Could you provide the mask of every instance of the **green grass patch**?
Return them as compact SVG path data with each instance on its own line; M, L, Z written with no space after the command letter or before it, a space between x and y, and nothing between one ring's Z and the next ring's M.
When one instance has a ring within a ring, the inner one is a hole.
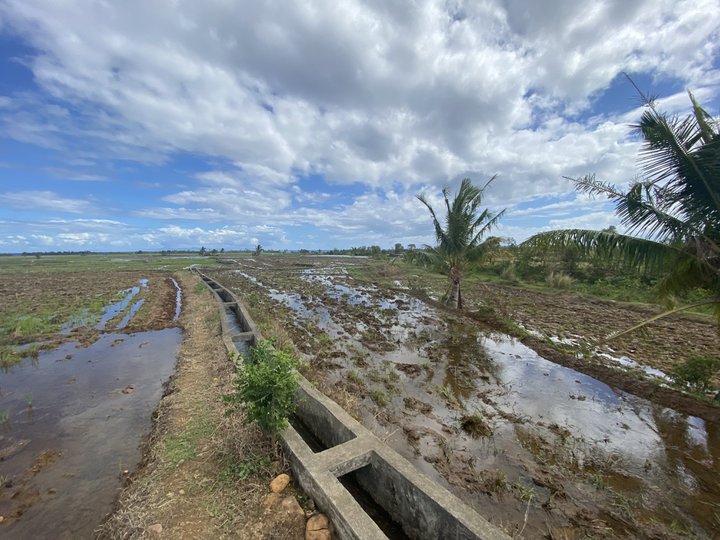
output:
M271 460L269 456L261 456L252 454L245 459L241 460L234 458L226 459L221 468L219 474L221 481L230 483L246 479L246 478L255 474L270 471L271 464Z
M197 411L190 419L184 428L180 433L169 436L163 441L163 459L173 465L177 465L180 461L185 461L196 457L203 442L212 435L215 429L215 424L211 420L208 411Z

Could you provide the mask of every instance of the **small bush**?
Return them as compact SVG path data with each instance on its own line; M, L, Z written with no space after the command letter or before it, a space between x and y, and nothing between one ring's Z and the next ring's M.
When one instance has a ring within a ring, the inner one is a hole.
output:
M251 348L244 361L236 361L236 373L235 390L233 394L224 396L224 400L231 405L227 413L232 413L239 404L244 405L248 420L255 422L265 431L275 433L285 428L288 424L287 419L295 411L295 395L298 385L297 367L300 363L286 351L276 349L270 341L260 340L256 346Z
M572 287L573 283L573 279L569 276L561 272L550 272L547 276L545 280L547 286L552 288L561 289L568 289Z
M720 358L705 357L698 356L687 359L684 363L675 365L669 374L675 384L697 392L707 392L710 388L711 380L720 370Z

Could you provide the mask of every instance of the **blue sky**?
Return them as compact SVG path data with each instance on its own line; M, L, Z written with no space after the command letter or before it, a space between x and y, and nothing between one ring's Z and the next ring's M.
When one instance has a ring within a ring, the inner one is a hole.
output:
M586 0L521 1L399 0L269 2L168 0L108 2L81 0L0 0L0 253L45 250L142 250L189 248L246 248L259 243L268 248L289 249L432 243L432 230L426 210L414 197L420 192L438 204L442 186L456 187L464 176L481 183L498 174L485 199L489 208L508 211L496 233L520 241L539 231L568 227L601 228L618 224L608 203L576 194L566 177L593 174L621 185L634 177L638 145L627 129L640 115L638 95L622 74L627 71L641 88L659 97L660 108L679 115L688 112L687 88L716 116L720 103L720 0L605 2Z

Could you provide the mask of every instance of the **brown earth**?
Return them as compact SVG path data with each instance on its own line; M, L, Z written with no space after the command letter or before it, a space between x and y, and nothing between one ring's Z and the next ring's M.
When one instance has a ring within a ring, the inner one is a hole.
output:
M497 312L547 336L579 339L583 345L597 346L615 356L629 356L641 364L653 367L667 372L677 363L693 355L704 356L720 356L720 337L716 322L709 316L680 313L657 320L640 330L607 340L607 336L631 327L663 311L659 306L616 302L565 292L548 292L490 284L473 284L468 287L466 295L471 310L484 304L493 307Z

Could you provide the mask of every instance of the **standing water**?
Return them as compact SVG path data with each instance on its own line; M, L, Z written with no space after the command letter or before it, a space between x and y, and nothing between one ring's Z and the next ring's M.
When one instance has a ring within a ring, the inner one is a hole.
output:
M105 333L92 345L83 349L71 343L50 352L42 353L33 363L28 360L0 374L0 408L3 424L0 428L0 477L6 485L0 492L0 514L5 518L0 527L3 538L90 538L94 529L109 511L121 486L120 477L140 461L142 436L151 428L151 414L162 396L163 386L174 370L177 348L181 340L181 330L174 328L130 335Z

